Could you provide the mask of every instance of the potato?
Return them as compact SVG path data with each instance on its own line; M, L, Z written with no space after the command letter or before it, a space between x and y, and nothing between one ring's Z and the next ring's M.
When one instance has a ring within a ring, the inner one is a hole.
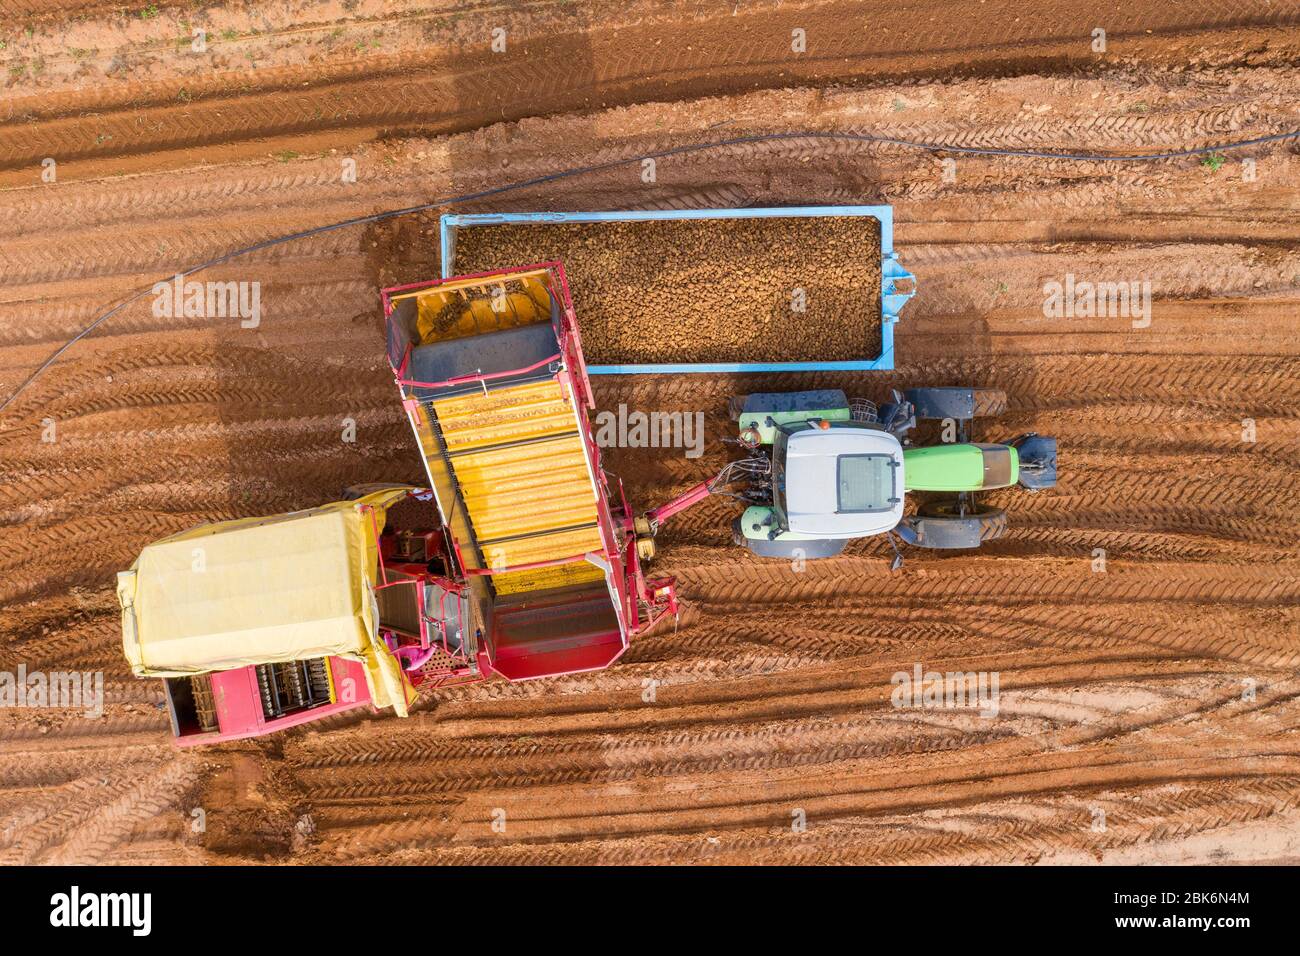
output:
M564 264L582 333L586 359L591 364L815 361L875 358L880 352L880 249L878 221L865 217L776 218L517 224L462 227L457 237L457 272L472 273L559 259Z

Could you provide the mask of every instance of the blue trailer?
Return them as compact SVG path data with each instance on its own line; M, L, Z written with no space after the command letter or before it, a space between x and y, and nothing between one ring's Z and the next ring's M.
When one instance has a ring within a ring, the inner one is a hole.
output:
M787 217L869 217L878 224L880 241L880 354L851 360L599 364L588 365L588 374L751 373L889 370L894 367L893 327L905 302L915 293L915 278L899 264L893 246L893 208L887 205L852 205L693 210L479 214L446 214L441 217L441 270L445 279L457 275L457 237L462 229L509 224L531 224L640 222L670 220L718 220Z

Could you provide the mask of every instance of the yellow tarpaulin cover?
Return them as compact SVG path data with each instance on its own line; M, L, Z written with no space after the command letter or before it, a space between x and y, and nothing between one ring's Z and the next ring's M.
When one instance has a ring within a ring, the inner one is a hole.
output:
M147 546L129 571L118 573L117 593L122 610L124 653L136 676L176 677L259 664L333 656L364 662L373 703L404 716L415 693L397 661L378 636L377 608L374 597L378 560L378 538L387 508L407 495L406 488L388 488L358 499L274 517L242 519L199 526Z

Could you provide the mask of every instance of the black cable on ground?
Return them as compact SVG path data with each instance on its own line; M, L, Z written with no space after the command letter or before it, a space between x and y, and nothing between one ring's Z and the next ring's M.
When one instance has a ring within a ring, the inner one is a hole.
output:
M974 155L1051 159L1093 162L1132 162L1166 160L1218 153L1292 139L1300 138L1300 129L1210 146L1147 154L1117 155L1093 153L1073 153L944 145L869 134L812 131L757 134L704 143L692 144L564 170L475 192L456 195L417 205L349 219L267 240L233 251L158 280L167 281L177 277L185 278L238 257L289 242L349 227L369 224L442 207L457 205L557 181L609 170L650 159L658 160L691 153L764 142L804 139L866 142L934 152L949 152ZM117 303L57 349L0 404L1 412L68 350L106 321L150 292L157 283L152 283Z

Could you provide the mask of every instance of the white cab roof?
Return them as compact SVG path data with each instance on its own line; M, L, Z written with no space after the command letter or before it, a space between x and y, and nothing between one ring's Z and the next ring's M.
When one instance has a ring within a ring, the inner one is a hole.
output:
M785 470L785 507L790 531L834 539L863 537L891 530L902 518L904 481L902 448L896 436L877 428L840 425L826 429L801 429L788 437Z

